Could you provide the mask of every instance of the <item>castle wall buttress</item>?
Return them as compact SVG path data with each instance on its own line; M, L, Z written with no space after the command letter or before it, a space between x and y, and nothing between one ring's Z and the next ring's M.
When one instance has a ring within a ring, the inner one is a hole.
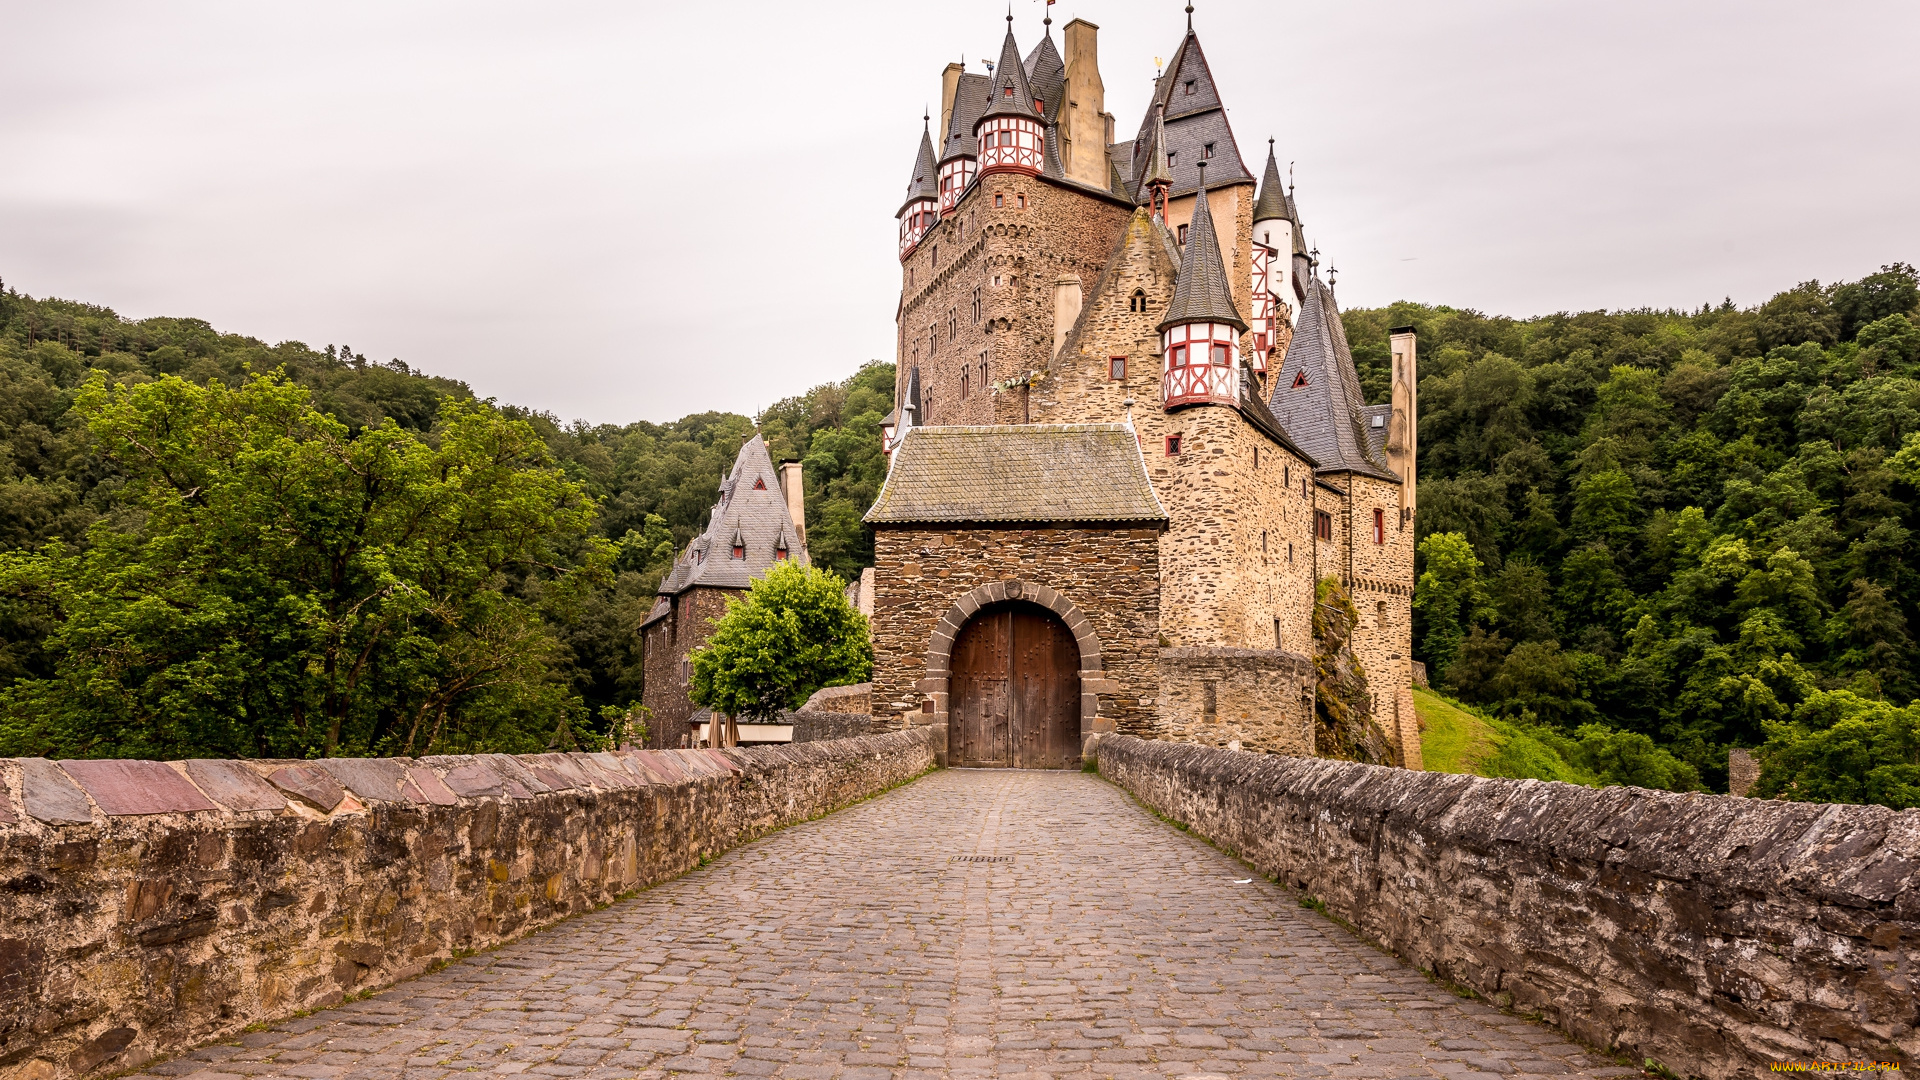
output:
M1400 483L1357 474L1343 474L1346 495L1338 500L1345 529L1336 528L1340 550L1333 572L1347 588L1359 618L1350 647L1367 674L1375 721L1402 753L1406 766L1421 768L1418 720L1412 711L1411 603L1414 557L1413 521L1401 521Z

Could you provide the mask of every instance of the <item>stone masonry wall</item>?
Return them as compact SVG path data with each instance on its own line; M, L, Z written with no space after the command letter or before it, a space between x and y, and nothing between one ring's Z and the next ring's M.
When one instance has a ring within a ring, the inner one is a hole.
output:
M920 368L924 425L1025 423L1026 390L983 392L979 364L986 360L989 384L1047 367L1054 343L1054 282L1064 274L1090 284L1108 258L1131 209L1121 203L1041 178L999 172L981 178L949 215L934 226L903 262L898 334L897 400L914 365ZM962 400L962 375L967 376L968 395ZM978 318L973 304L976 293L980 301Z
M1376 722L1401 749L1408 767L1421 768L1418 722L1412 706L1411 599L1414 577L1414 529L1411 520L1403 525L1398 511L1399 487L1394 483L1356 475L1349 477L1351 540L1346 552L1348 560L1339 573L1361 618L1352 638L1352 649L1367 673ZM1383 511L1385 544L1373 543L1373 511Z
M1133 397L1132 417L1152 482L1172 521L1162 540L1163 595L1161 632L1173 646L1303 649L1310 638L1312 587L1310 498L1296 481L1310 475L1304 460L1248 423L1234 408L1189 407L1169 414L1161 405L1162 363L1157 326L1172 295L1175 266L1149 217L1141 210L1130 220L1114 254L1091 289L1079 320L1044 382L1035 388L1034 421L1055 423L1118 422L1129 417L1123 401ZM1126 358L1126 379L1109 379L1111 359ZM1168 454L1168 436L1181 437L1181 453ZM1233 197L1229 191L1213 193L1213 200ZM1133 302L1138 292L1145 310Z
M675 608L671 614L644 629L642 639L644 676L643 703L651 712L647 746L658 749L681 748L690 730L688 721L695 709L689 696L690 682L688 659L692 650L705 644L711 635L714 622L724 615L728 600L744 594L744 590L693 587L672 600Z
M1766 1073L1766 1062L1920 1059L1920 994L1920 810L1809 804L1414 772L1341 762L1238 753L1182 744L1108 737L1098 745L1099 770L1150 807L1324 903L1329 912L1424 969L1523 1011L1540 1013L1586 1043L1654 1059L1677 1073L1723 1080Z
M408 978L459 951L485 948L691 869L704 856L883 790L930 769L934 757L925 731L798 746L728 750L276 762L0 761L0 1077L39 1080L121 1071L268 1020Z
M1106 689L1098 693L1098 716L1119 731L1155 734L1153 701L1157 695L1158 527L879 527L876 531L876 617L872 625L875 661L872 697L875 730L887 730L944 717L945 704L924 687L927 656L936 625L961 598L988 584L1016 581L1056 590L1085 617L1098 641Z
M1222 748L1235 741L1245 750L1300 756L1314 755L1313 702L1314 673L1309 658L1280 650L1188 647L1159 650L1160 710L1168 738Z

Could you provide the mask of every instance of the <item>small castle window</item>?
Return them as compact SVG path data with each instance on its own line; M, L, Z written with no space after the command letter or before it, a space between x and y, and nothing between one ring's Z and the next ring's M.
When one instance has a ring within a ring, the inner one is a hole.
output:
M1298 370L1291 386L1296 389L1307 387L1309 383L1305 370Z
M1280 618L1274 618L1274 633L1275 649L1279 649L1283 648L1283 639Z
M1184 84L1185 93L1189 96L1196 94L1196 90L1197 80L1187 80Z
M939 261L939 248L937 244L932 247L931 257L933 266L937 268Z
M1376 604L1376 626L1384 626L1387 620L1387 603L1379 600Z
M1283 466L1283 485L1291 487L1290 465Z
M970 391L970 371L968 372L963 372L962 379L960 386L960 398L963 402L968 399Z
M1008 84L1003 89L1003 98L1012 98L1014 95L1014 89L1012 85Z
M1035 99L1035 110L1043 116L1045 112L1045 105L1044 100Z
M1177 227L1177 240L1178 244L1184 247L1188 241L1189 226L1186 224L1182 224Z
M1267 553L1268 549L1268 535L1266 530L1263 530L1261 534L1261 545L1263 554Z
M1215 143L1208 143L1203 146L1202 158L1209 159L1214 157Z
M745 545L737 544L732 546L732 558L739 559L744 559L745 555Z
M1127 357L1121 356L1114 356L1109 358L1109 379L1114 380L1124 380L1126 376Z
M1178 434L1174 434L1166 437L1165 445L1167 456L1178 456L1181 452L1181 443L1182 437Z
M763 491L767 490L766 484L763 477L757 477L753 486L753 490L759 491Z
M1169 169L1173 168L1177 154L1177 152L1169 152L1167 155L1167 164Z
M1371 427L1378 428L1384 427L1384 417L1377 415L1372 418Z
M1256 470L1259 466L1259 458L1260 448L1256 446L1253 450L1253 463Z
M1315 532L1317 537L1324 541L1332 541L1332 519L1330 514L1324 511L1315 511Z
M1229 348L1226 344L1217 342L1212 344L1211 351L1211 359L1214 366L1226 367L1229 362Z
M994 197L994 205L996 208L1000 208L1004 206L1004 194L996 193Z
M1294 560L1294 546L1292 542L1289 542L1287 552L1287 560L1290 565Z
M1373 512L1373 520L1374 542L1378 545L1383 545L1385 540L1384 529L1384 510L1376 508Z
M1175 368L1183 367L1186 363L1188 345L1180 344L1172 347L1169 351L1169 366Z
M1143 290L1136 289L1134 293L1130 298L1129 307L1130 312L1137 312L1144 313L1147 309L1146 297Z
M1021 209L1025 209L1027 204L1026 197L1023 193L1016 196L1017 208Z

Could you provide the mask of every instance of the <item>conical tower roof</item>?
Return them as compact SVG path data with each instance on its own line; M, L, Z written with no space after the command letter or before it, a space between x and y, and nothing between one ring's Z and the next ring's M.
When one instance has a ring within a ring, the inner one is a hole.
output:
M779 476L762 436L757 433L743 444L727 477L719 485L720 498L711 509L706 529L692 540L657 589L662 596L674 596L692 587L746 588L775 564L782 549L803 565L808 561L806 546L796 530L781 492ZM733 548L744 548L744 558L731 558Z
M904 214L906 207L918 201L938 199L938 170L929 128L923 128L923 135L903 204L900 212Z
M1291 210L1279 173L1272 140L1270 140L1269 156L1252 216L1253 221L1280 219L1292 221Z
M1379 459L1370 441L1364 396L1332 290L1315 275L1305 281L1305 297L1296 328L1271 393L1270 410L1294 441L1326 471L1353 471L1387 479L1396 478L1384 461Z
M1013 116L1039 120L1040 116L1034 105L1032 89L1025 70L1012 29L1012 16L1008 15L1008 27L999 61L994 70L991 99L975 126L989 118Z
M1212 222L1202 167L1186 244L1172 299L1158 328L1162 329L1175 324L1205 321L1227 323L1244 332L1248 328L1234 307L1228 278Z
M1145 163L1139 187L1140 199L1144 202L1155 184L1172 185L1171 173L1167 163L1167 154L1164 121L1164 106L1156 106L1152 131L1153 139L1149 160Z
M1064 105L1065 77L1065 65L1050 37L1051 16L1046 19L1047 30L1042 39L1027 57L1024 66L1030 88L1037 105L1044 105L1043 113L1047 122L1056 122Z
M945 161L958 157L977 157L978 149L974 132L975 123L986 106L994 83L987 77L973 73L963 73L957 81L953 101L949 102L950 110L948 126L939 154L939 161Z

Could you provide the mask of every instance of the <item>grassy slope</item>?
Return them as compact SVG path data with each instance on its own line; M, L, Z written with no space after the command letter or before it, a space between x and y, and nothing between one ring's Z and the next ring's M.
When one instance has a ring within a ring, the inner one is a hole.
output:
M1416 687L1413 691L1417 713L1422 725L1422 752L1426 770L1497 777L1542 779L1588 784L1592 779L1564 759L1555 749L1517 727L1503 721L1480 716L1436 694Z

